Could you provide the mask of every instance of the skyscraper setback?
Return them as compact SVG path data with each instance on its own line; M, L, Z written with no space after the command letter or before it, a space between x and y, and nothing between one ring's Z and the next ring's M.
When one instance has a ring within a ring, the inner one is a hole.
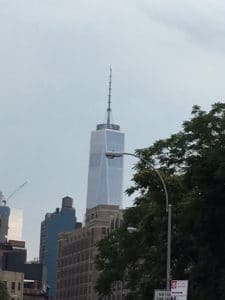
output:
M87 196L87 208L89 209L101 204L118 205L121 207L122 203L123 166L123 158L111 159L112 160L106 158L105 153L108 151L124 152L124 133L120 131L120 126L111 123L111 93L112 71L110 67L109 92L107 114L107 122L103 124L98 124L95 131L92 131L91 136L90 149Z

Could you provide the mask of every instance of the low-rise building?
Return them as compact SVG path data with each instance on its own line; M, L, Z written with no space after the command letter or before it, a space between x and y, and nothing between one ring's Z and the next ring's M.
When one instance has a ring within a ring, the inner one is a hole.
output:
M47 286L47 271L46 266L36 261L34 262L27 263L26 260L27 251L26 250L24 241L14 241L10 240L9 242L5 243L0 243L0 268L1 270L9 273L3 273L6 274L23 274L24 281L23 285L25 294L29 294L29 299L30 299L32 292L35 296L35 300L37 295L40 296L46 296L48 291ZM26 286L27 282L31 282L34 283L34 286ZM28 300L24 296L24 300ZM14 297L9 300L16 298ZM0 280L2 280L1 276Z
M43 300L48 299L47 291L44 290L39 288L39 284L38 280L33 280L25 279L24 282L24 287L23 300Z
M23 288L24 274L22 273L17 272L7 271L0 270L0 278L6 285L10 296L10 300L23 300Z

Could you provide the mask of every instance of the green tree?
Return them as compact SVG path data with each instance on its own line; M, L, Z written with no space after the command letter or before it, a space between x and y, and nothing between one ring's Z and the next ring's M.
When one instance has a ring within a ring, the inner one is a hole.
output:
M135 152L140 156L149 161L162 172L168 188L170 201L173 207L172 228L172 277L176 279L188 279L190 284L189 293L191 300L221 300L225 298L225 186L225 104L216 102L208 113L197 106L193 107L191 119L184 122L182 130L166 139L157 141L151 147ZM135 200L134 206L124 211L124 225L117 231L113 232L98 244L99 254L96 259L97 268L101 271L96 287L101 296L110 293L114 283L119 280L124 282L131 291L130 299L148 299L153 297L153 289L165 288L166 260L167 217L165 211L165 199L161 184L155 173L141 159L135 166L136 173L133 178L134 185L126 192L130 195L139 191L139 195ZM127 231L127 227L136 227L137 231L131 233Z
M10 299L9 296L7 289L7 288L4 282L0 281L0 299L3 300L8 300Z

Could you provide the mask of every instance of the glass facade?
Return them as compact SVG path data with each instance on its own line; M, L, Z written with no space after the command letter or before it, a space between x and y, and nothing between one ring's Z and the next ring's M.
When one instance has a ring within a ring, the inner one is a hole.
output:
M9 224L8 235L8 240L12 240L21 241L22 239L22 233L23 217L23 213L21 209L10 208Z
M10 208L7 206L2 205L4 206L0 206L0 242L5 242L8 240L12 240L21 241L22 239L22 233L23 217L23 213L21 209Z
M47 278L49 289L49 297L55 297L56 291L56 278L57 258L58 238L58 234L64 232L70 231L75 229L76 223L76 219L75 210L72 206L72 198L68 197L64 197L62 202L62 206L61 211L58 207L55 212L46 214L45 219L41 224L40 247L40 262L44 264L47 268Z
M111 125L109 129L105 124L101 124L97 126L97 130L93 131L91 135L90 151L89 166L88 181L87 198L87 208L89 209L101 204L109 204L122 206L122 198L123 176L123 157L119 157L114 159L108 159L105 155L106 151L124 152L124 133L120 132L118 125Z

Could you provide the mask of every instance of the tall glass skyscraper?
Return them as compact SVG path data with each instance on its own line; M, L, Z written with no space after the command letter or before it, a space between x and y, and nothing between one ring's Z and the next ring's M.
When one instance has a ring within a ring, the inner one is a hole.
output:
M14 240L21 241L22 239L22 231L23 217L23 213L21 209L9 208L8 206L4 205L0 205L0 243L4 243L8 241L9 240Z
M123 156L115 159L108 159L105 155L106 151L124 152L124 133L120 131L120 126L111 123L111 68L110 70L109 95L107 113L107 123L97 125L96 130L91 133L90 151L87 196L87 209L92 208L100 204L109 204L122 206L123 170Z

